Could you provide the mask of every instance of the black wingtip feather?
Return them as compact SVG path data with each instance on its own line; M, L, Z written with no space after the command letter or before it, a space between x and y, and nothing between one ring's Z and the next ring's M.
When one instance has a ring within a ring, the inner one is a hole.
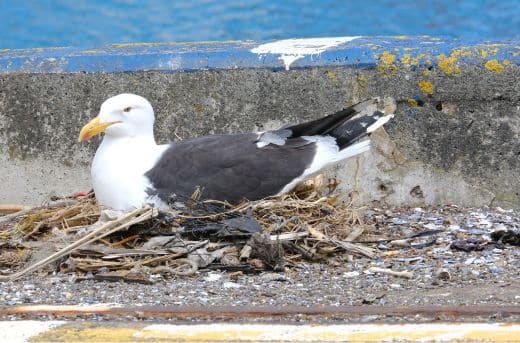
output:
M325 117L311 121L284 128L292 131L292 137L319 135L324 135L329 134L334 130L339 127L362 111L368 106L376 104L379 100L378 98L366 100Z
M330 135L336 138L336 141L341 150L342 149L353 144L363 138L371 134L366 130L379 119L383 117L385 114L379 111L375 111L370 115L365 115L358 118L354 118L349 120L342 125L333 130Z

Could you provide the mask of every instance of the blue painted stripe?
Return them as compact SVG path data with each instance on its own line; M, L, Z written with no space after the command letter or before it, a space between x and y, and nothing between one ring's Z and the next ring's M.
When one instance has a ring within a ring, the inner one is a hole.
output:
M178 71L250 68L284 69L284 64L279 54L256 54L250 50L266 42L245 42L216 42L153 44L135 44L113 45L88 50L69 47L44 49L0 50L0 73L26 72L33 73L116 72L156 70L154 71ZM470 63L480 63L494 59L501 61L507 60L511 64L520 65L520 40L499 40L493 41L475 40L471 41L442 37L431 37L427 36L407 37L362 37L329 49L319 54L303 56L291 64L291 69L298 68L344 66L360 68L370 68L383 63L380 56L392 56L385 62L398 65L411 58L415 58L423 54L427 57L417 59L419 64L435 63L441 53L448 56L458 49L460 53L457 57L457 62Z

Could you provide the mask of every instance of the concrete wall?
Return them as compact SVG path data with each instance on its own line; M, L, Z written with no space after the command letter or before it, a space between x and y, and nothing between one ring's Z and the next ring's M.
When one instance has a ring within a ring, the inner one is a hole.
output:
M323 116L371 96L392 97L397 101L397 115L384 132L378 132L372 152L330 170L341 179L346 196L354 196L359 203L377 200L393 204L451 203L463 205L487 205L520 208L520 41L471 42L435 37L352 37L332 39L292 40L266 43L246 42L120 45L91 50L82 50L70 48L0 51L0 203L40 203L53 194L61 195L89 189L89 164L99 141L86 144L76 142L79 130L97 111L104 99L122 92L130 92L146 96L155 108L157 117L156 134L158 142L222 132L236 132L270 128Z

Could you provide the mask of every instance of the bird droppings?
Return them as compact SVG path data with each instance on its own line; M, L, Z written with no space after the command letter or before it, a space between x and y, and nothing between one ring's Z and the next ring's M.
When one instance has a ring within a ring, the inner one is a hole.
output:
M262 44L252 49L251 52L259 55L260 58L268 54L274 54L279 56L279 60L283 62L285 69L289 70L292 64L297 60L309 55L318 55L327 50L337 46L361 38L358 36L351 37L338 37L295 39L291 39L281 40L269 43Z

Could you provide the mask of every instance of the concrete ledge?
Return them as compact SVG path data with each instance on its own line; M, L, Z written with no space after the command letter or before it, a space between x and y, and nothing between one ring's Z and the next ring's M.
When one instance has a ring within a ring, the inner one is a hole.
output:
M319 117L371 96L393 97L397 103L397 115L386 131L379 132L371 153L330 171L343 180L342 187L360 203L376 200L393 204L455 203L462 205L491 205L520 208L520 143L520 41L463 41L441 37L347 37L269 42L223 42L116 45L87 50L67 48L0 51L0 180L2 187L0 202L40 203L51 194L66 194L89 188L88 169L96 144L84 145L75 142L79 128L96 113L103 100L120 92L133 92L147 97L155 107L158 119L156 129L159 142L213 133L267 129L288 123Z
M247 41L184 43L150 43L116 44L94 49L63 48L12 50L0 50L0 73L22 72L27 73L67 73L84 72L93 73L102 72L106 73L138 71L183 71L243 69L260 68L278 69L347 66L358 68L372 68L379 65L391 69L400 65L430 65L439 62L439 66L449 74L460 72L457 67L458 62L477 63L494 60L501 61L507 60L506 64L520 64L520 43L516 41L461 41L454 38L422 36L418 37L398 36L388 37L346 37L303 39L291 39L273 42L262 43ZM487 68L498 71L503 69L493 62ZM288 63L290 56L294 56L294 62Z

